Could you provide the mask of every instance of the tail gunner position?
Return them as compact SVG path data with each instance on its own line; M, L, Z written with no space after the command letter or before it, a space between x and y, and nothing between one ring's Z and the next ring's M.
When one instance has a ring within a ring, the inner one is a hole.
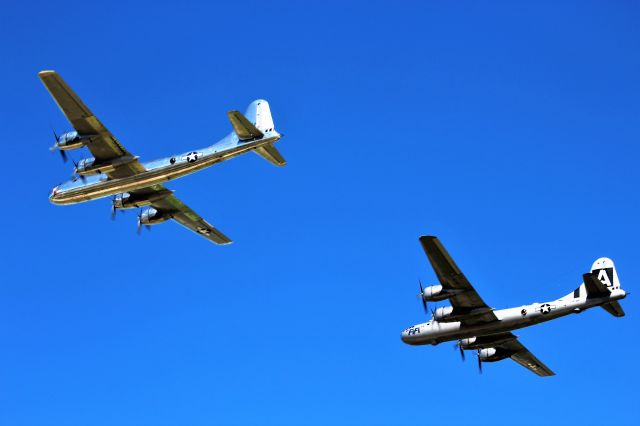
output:
M540 376L550 376L555 374L522 345L511 331L561 317L573 313L580 313L587 309L600 306L613 316L620 317L626 315L618 301L628 295L621 288L613 261L607 258L600 258L594 262L590 273L583 274L583 283L571 293L556 300L500 310L495 310L486 305L463 274L437 238L432 236L421 236L420 241L441 284L423 288L420 282L420 296L426 312L427 301L438 301L449 299L451 306L436 308L430 321L407 328L401 334L401 339L409 345L436 345L443 342L454 341L464 360L464 350L476 350L479 368L482 372L482 362L494 362L509 358Z
M247 152L252 151L278 167L287 164L274 145L282 136L275 130L268 102L264 100L257 100L251 103L244 115L237 111L227 112L234 131L215 144L208 147L145 163L138 162L138 157L128 152L87 107L55 71L41 71L39 77L75 130L55 137L56 141L51 149L59 151L66 162L66 151L87 146L93 157L75 162L74 175L71 180L53 188L49 200L56 205L75 204L112 195L112 218L117 209L143 208L138 215L138 233L142 225L149 226L172 219L217 244L229 244L231 240L184 204L168 189L163 186L165 182L200 170Z

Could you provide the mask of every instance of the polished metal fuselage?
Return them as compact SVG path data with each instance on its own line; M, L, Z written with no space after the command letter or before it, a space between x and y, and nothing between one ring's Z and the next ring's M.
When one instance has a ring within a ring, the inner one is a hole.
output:
M49 198L52 203L60 205L74 204L161 184L211 166L280 139L281 135L275 131L267 132L261 139L250 141L240 141L235 133L230 134L212 146L170 157L148 162L143 164L145 171L123 178L111 179L105 174L90 175L83 179L77 177L53 188Z
M463 325L460 321L450 322L439 322L434 320L412 326L402 331L401 336L402 341L411 345L435 345L444 342L474 337L484 336L507 332L537 324L551 320L574 313L580 313L587 309L599 306L609 302L626 298L626 293L618 288L606 297L588 299L584 298L573 298L569 295L553 301L494 311L498 321L475 325Z

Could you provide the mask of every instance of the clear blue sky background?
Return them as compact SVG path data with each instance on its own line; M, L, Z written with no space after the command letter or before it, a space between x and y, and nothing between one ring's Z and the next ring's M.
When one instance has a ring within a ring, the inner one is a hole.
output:
M399 341L401 329L426 319L416 295L418 276L427 284L436 281L416 238L421 234L437 234L486 301L497 308L557 298L574 289L597 256L613 257L624 288L634 293L639 281L639 229L640 5L632 1L570 2L337 2L106 3L4 2L0 16L0 120L3 146L0 311L0 425L18 425L403 424L632 424L636 419L639 390L638 296L623 301L628 317L618 320L599 309L517 332L523 343L559 375L542 380L510 361L486 365L484 376L478 375L472 353L464 364L450 344L410 348ZM285 134L278 147L290 163L280 170L254 155L246 155L170 184L184 201L235 240L232 246L217 247L168 222L137 238L134 211L110 221L108 199L69 207L52 206L46 197L51 187L69 176L71 167L46 149L52 144L51 126L60 132L70 128L36 76L41 69L56 69L129 150L147 160L212 144L231 130L225 114L261 96L270 101L277 129Z

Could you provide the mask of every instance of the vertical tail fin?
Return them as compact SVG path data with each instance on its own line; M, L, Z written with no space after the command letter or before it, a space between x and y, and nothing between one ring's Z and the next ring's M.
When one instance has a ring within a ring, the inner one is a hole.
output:
M245 115L249 121L253 123L257 129L265 135L265 137L276 136L280 136L275 130L274 124L270 109L269 104L266 100L258 99L251 103L247 109ZM268 143L255 149L254 152L271 163L277 166L284 166L286 161L272 143Z
M597 277L598 281L604 285L609 292L620 289L620 284L616 270L613 261L608 258L600 258L595 261L592 266L591 271L593 277ZM600 306L612 315L617 317L621 317L625 315L624 311L618 301L614 300ZM584 284L587 284L586 279Z
M255 125L257 129L264 133L266 133L274 130L274 124L270 110L269 103L265 100L259 99L252 102L247 109L245 115L248 120Z
M602 257L596 260L593 264L591 270L592 273L597 274L597 277L607 288L610 291L616 290L620 288L620 284L616 270L613 262L611 259Z
M261 144L254 149L254 152L273 164L277 166L284 166L286 161L273 144L282 136L275 129L268 102L261 99L252 102L248 107L244 116L238 111L229 111L228 116L236 134L241 142L253 142L265 139L265 143Z

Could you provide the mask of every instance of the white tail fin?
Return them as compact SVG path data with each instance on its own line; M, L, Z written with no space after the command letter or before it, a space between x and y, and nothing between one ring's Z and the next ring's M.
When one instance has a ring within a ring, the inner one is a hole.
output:
M259 99L252 102L247 109L245 115L248 120L262 133L267 137L280 136L275 131L274 124L270 109L269 104L266 100ZM286 161L272 143L268 143L255 149L254 152L271 163L277 166L284 166Z
M245 114L248 120L254 124L261 132L265 133L274 130L274 124L270 110L269 103L265 100L259 99L252 102L248 107Z
M616 290L620 288L620 284L616 270L614 264L612 260L608 258L599 258L592 264L591 272L597 274L597 277L608 289L610 291Z

